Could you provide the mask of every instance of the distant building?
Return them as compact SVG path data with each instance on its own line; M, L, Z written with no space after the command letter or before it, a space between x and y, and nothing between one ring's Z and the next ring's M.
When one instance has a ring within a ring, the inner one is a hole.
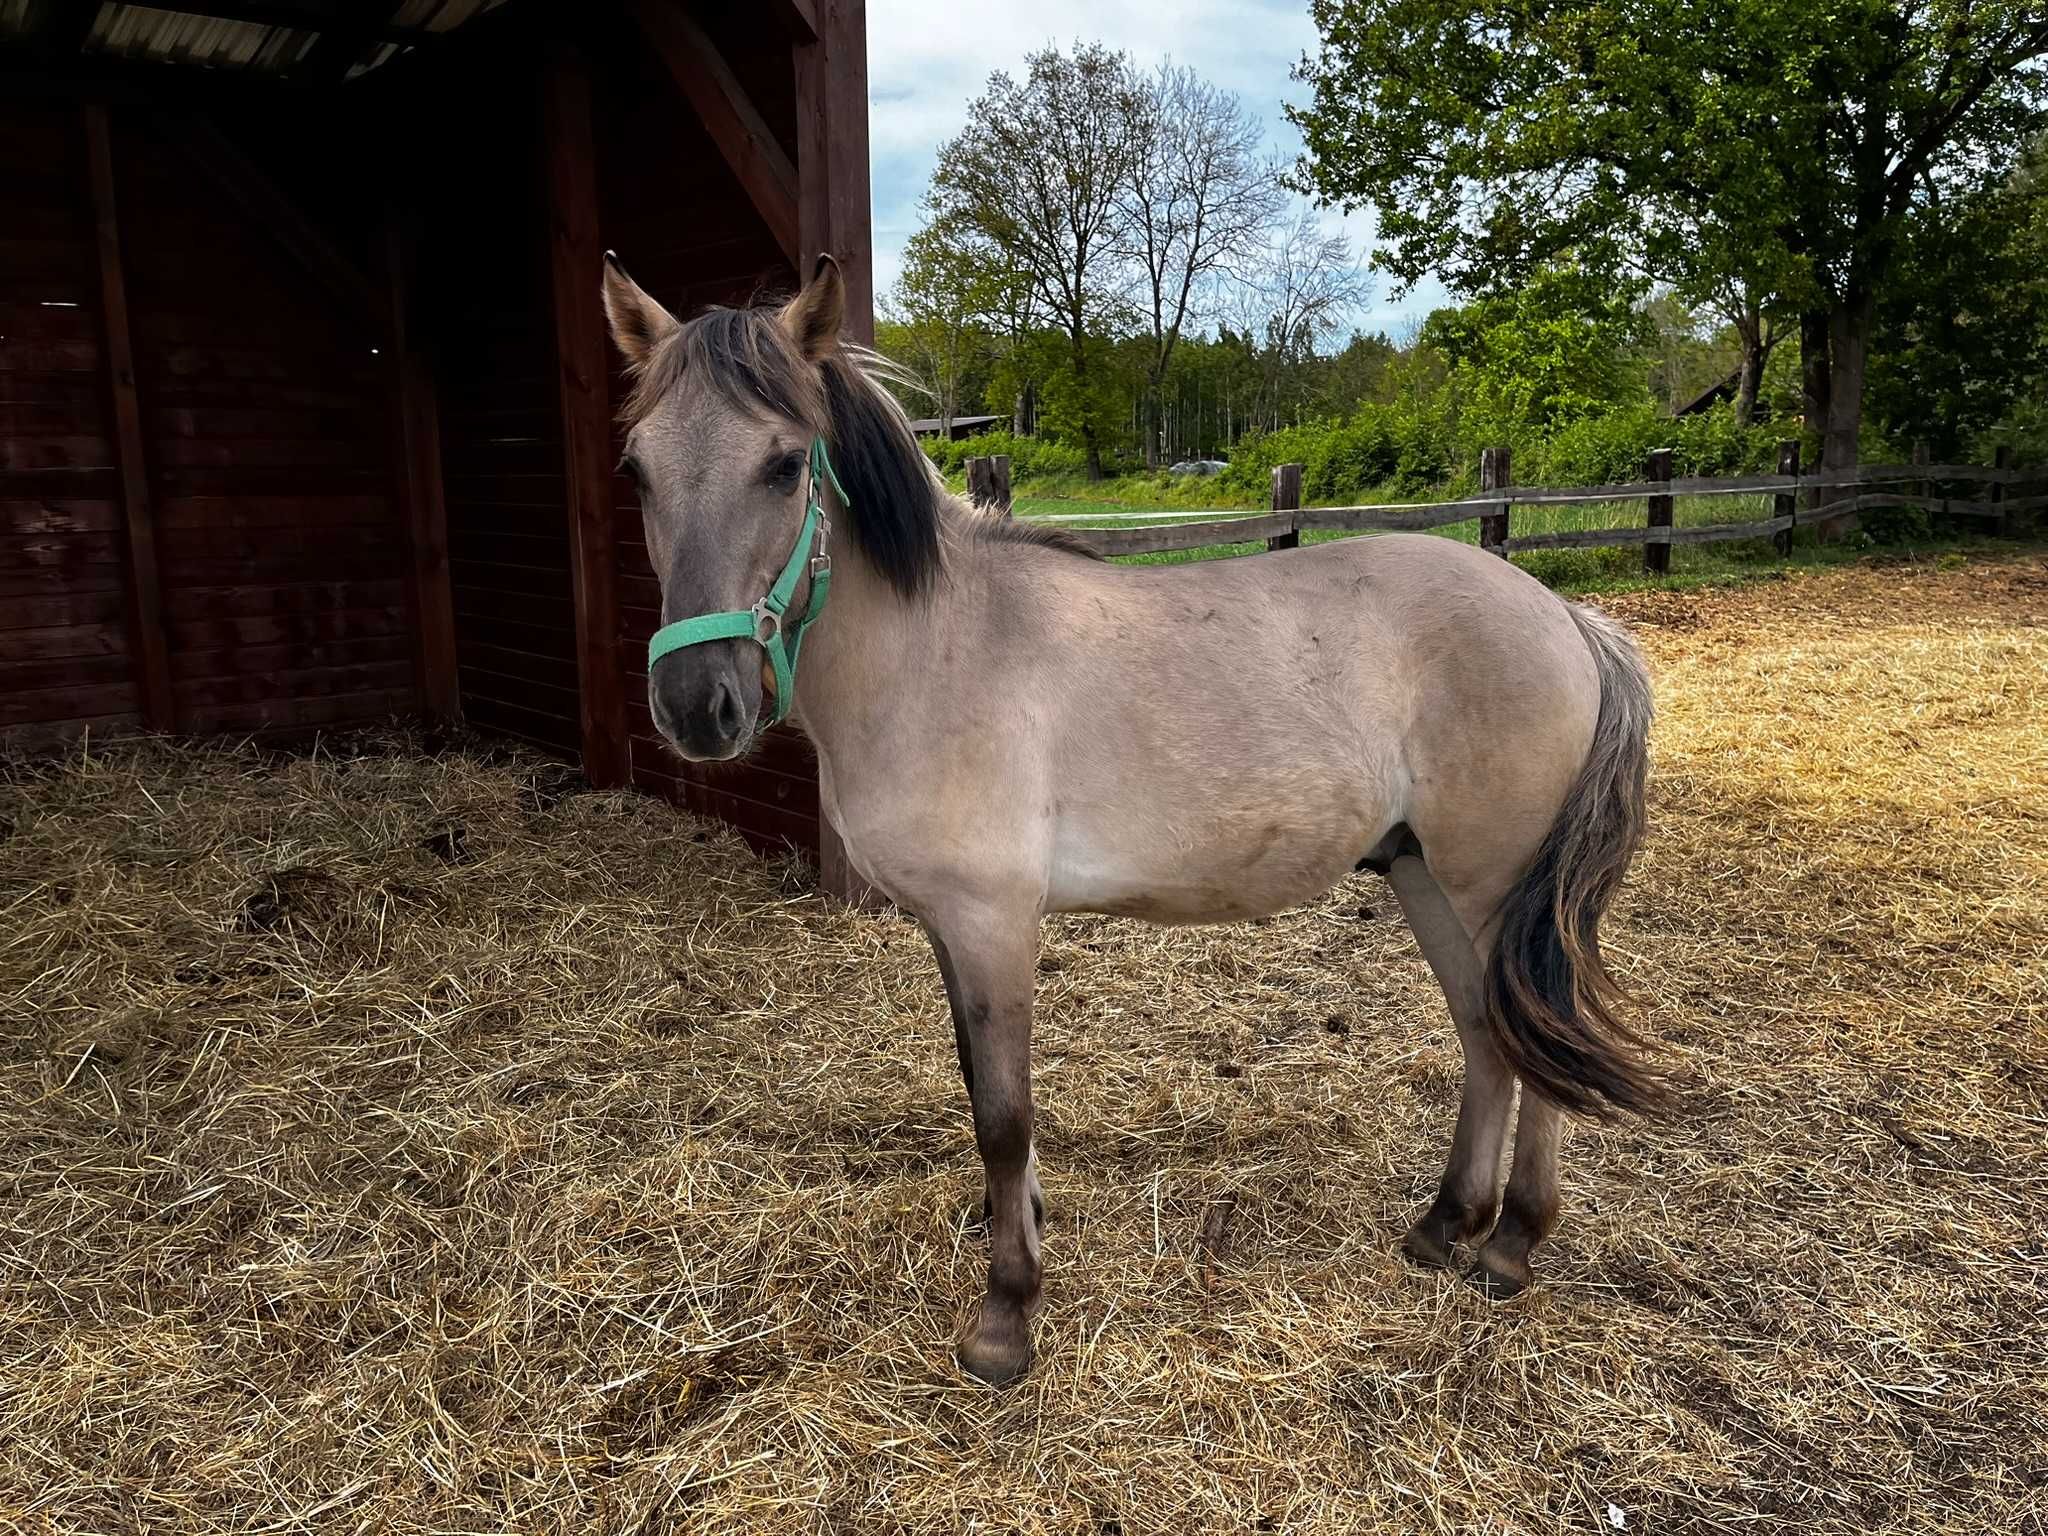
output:
M1717 405L1733 402L1739 390L1740 375L1739 370L1710 386L1692 399L1673 408L1673 416L1680 417L1701 414ZM1754 419L1759 422L1769 419L1770 411L1768 400L1760 392L1754 408Z
M1007 424L1009 418L993 415L968 415L953 417L949 436L954 442L992 430L998 422ZM910 427L920 437L937 437L942 435L942 419L934 417L911 420Z

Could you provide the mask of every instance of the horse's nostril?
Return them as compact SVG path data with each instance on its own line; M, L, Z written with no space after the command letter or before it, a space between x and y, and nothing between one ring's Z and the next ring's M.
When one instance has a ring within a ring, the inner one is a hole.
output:
M743 725L743 716L736 690L727 682L722 680L715 685L712 709L713 720L719 733L729 739L739 735Z

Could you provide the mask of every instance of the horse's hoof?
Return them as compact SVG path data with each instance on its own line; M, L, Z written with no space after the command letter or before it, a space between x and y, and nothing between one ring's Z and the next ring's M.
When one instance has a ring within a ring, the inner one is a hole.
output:
M1511 1299L1529 1289L1534 1283L1533 1271L1527 1260L1515 1261L1482 1249L1468 1277L1473 1285L1490 1300L1497 1302Z
M1448 1269L1455 1267L1455 1255L1450 1244L1432 1228L1432 1224L1424 1221L1411 1228L1402 1241L1402 1252L1411 1262L1427 1268Z
M970 1375L990 1386L1004 1386L1024 1376L1033 1361L1026 1323L1020 1314L1011 1322L991 1321L984 1310L956 1346L956 1358L963 1369Z

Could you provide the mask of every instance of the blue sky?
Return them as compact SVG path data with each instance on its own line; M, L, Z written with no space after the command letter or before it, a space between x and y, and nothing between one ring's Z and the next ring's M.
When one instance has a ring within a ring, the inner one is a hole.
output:
M1266 3L1262 0L1033 0L1023 5L994 5L974 0L867 0L871 156L877 293L885 293L897 278L903 244L916 227L917 209L940 146L960 130L969 104L997 68L1019 73L1025 54L1050 42L1068 48L1078 39L1104 42L1149 68L1168 56L1238 95L1267 125L1271 146L1290 160L1299 150L1299 138L1283 116L1282 102L1306 100L1306 89L1290 79L1291 66L1318 41L1305 3ZM1432 279L1399 298L1387 278L1374 274L1372 295L1355 319L1362 328L1400 335L1446 299ZM1368 210L1347 217L1332 209L1326 221L1347 231L1361 254L1368 248L1372 221Z

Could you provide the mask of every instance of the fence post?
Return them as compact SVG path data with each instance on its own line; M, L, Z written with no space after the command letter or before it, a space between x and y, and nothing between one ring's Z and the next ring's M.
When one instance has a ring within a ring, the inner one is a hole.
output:
M1009 455L969 457L966 462L969 499L983 509L1006 517L1012 514Z
M1794 523L1773 536L1774 547L1780 556L1789 556L1797 514L1797 492L1795 488L1775 494L1773 508L1773 517L1791 517ZM1780 441L1776 473L1796 478L1800 472L1801 446L1799 439Z
M1650 529L1669 528L1673 526L1674 502L1667 489L1666 493L1650 495L1647 499L1647 524ZM1668 484L1671 475L1674 452L1667 448L1652 450L1645 462L1644 479ZM1669 573L1671 549L1670 542L1646 542L1644 548L1644 568L1647 573L1660 575Z
M1480 488L1482 492L1502 490L1510 485L1511 462L1509 449L1504 446L1482 449L1480 461ZM1480 517L1480 547L1507 559L1507 544L1510 534L1510 504L1502 501L1497 512Z
M1999 480L1992 483L1989 499L1993 507L1999 510L1998 532L2001 537L2012 537L2016 531L2014 515L2003 508L2007 498L2005 481ZM2010 444L1997 446L1994 455L1994 468L2002 473L2010 471L2012 455Z
M1931 462L1929 446L1925 439L1914 439L1911 449L1911 463L1916 466L1924 466ZM1913 481L1913 492L1925 500L1933 500L1934 483L1930 480ZM1932 516L1932 509L1924 506L1920 509Z
M1274 512L1299 510L1301 504L1304 465L1300 463L1287 463L1274 466L1271 475L1270 509ZM1299 547L1300 533L1297 527L1267 538L1268 551Z

